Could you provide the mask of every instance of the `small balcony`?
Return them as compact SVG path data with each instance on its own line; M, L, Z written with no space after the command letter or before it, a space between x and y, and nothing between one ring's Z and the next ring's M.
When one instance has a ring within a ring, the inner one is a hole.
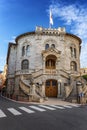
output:
M57 70L55 69L45 69L45 73L48 74L57 74Z

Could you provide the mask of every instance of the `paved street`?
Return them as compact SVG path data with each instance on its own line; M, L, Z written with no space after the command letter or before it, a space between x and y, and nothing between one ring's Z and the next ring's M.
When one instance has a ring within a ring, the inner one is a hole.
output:
M3 130L39 130L66 130L87 130L87 105L83 106L72 104L65 105L64 103L60 105L56 104L54 105L50 103L49 105L45 104L35 104L28 103L30 104L24 103L18 103L11 101L8 100L1 97L0 98L0 129Z

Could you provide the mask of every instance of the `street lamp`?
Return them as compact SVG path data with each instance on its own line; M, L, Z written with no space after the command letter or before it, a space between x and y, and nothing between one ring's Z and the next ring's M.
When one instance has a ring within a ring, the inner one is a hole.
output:
M82 84L79 80L76 84L77 94L77 102L80 103L80 96L79 96L82 91Z

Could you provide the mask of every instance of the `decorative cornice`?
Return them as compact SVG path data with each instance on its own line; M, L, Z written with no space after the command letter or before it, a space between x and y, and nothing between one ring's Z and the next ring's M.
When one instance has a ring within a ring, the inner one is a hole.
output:
M63 35L70 36L77 39L78 40L79 40L80 45L82 41L78 36L77 36L73 34L67 33L66 32L65 28L63 28L59 27L58 29L54 29L50 28L52 29L48 28L36 27L36 30L31 32L27 32L18 36L18 38L17 36L15 40L16 44L19 38L20 39L22 37L29 35L45 35L54 36L58 36Z

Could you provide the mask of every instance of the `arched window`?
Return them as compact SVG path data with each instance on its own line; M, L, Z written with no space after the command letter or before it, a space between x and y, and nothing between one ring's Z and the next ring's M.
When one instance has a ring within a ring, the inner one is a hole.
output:
M26 55L25 54L25 46L23 46L22 49L22 56Z
M22 70L27 69L29 69L29 64L28 60L23 60L21 64L21 68Z
M53 44L52 43L51 48L55 48L55 44Z
M55 60L51 59L48 59L46 62L46 68L49 69L55 69L56 68L55 64Z
M30 47L31 46L27 45L26 50L26 56L29 56L30 51Z
M50 55L46 57L46 60L45 65L46 69L56 69L56 56L52 55Z
M45 46L45 50L47 50L49 48L49 44L46 44Z
M77 66L76 62L72 61L71 64L71 70L73 71L77 71Z

